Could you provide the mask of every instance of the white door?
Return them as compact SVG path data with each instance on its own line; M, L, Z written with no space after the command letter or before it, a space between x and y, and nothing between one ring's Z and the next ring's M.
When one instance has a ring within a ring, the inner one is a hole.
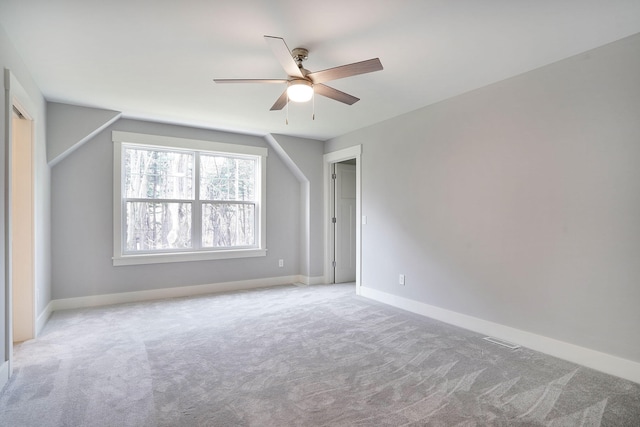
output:
M355 165L336 163L334 174L335 178L334 182L335 188L335 213L334 211L335 223L334 282L339 283L352 282L356 280L356 169Z

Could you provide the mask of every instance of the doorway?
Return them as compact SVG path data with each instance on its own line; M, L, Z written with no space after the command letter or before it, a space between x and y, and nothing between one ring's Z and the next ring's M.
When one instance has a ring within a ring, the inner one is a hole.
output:
M36 337L37 296L35 282L35 184L36 180L34 164L35 148L35 131L34 123L38 122L36 105L14 74L6 68L4 74L5 100L4 116L6 137L4 149L5 155L4 239L4 282L3 333L2 352L4 357L0 365L0 387L9 379L13 370L13 343Z
M35 315L36 311L34 277L34 221L33 214L34 210L33 169L33 122L25 109L14 102L12 111L11 156L11 182L10 211L11 249L11 281L12 327L13 343L21 342L35 337Z
M352 172L350 177L355 179L355 211L352 206L348 208L349 212L350 222L346 228L349 233L340 233L341 236L347 236L349 249L349 263L355 264L355 285L356 294L360 294L361 278L361 159L362 145L358 145L324 154L324 178L325 222L325 252L324 275L326 283L336 283L335 269L332 262L336 261L336 268L340 257L336 260L336 245L336 231L333 225L335 198L333 187L334 183L332 177L335 172L334 164L346 163L355 168L355 177ZM352 194L354 187L347 191ZM353 247L355 251L355 259L352 251ZM352 234L355 233L355 239Z

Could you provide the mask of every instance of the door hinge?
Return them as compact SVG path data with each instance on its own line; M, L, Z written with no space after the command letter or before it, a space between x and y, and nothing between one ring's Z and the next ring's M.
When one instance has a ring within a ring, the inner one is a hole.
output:
M333 261L332 264L333 268L336 268L336 261Z
M333 173L331 177L333 180L337 179L337 174Z
M13 106L13 110L16 115L17 115L19 119L25 119L25 117L21 111L15 106ZM335 177L335 174L334 175Z
M332 223L335 224L337 221L336 217L333 217L332 219Z

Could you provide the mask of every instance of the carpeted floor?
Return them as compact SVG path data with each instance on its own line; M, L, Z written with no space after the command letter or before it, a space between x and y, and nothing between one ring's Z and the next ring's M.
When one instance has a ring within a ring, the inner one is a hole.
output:
M216 295L55 312L39 338L16 347L14 374L0 396L0 425L5 426L452 426L640 426L640 385L610 376L525 349L512 350L481 340L483 336L354 296L354 285L326 285L307 287L289 286Z

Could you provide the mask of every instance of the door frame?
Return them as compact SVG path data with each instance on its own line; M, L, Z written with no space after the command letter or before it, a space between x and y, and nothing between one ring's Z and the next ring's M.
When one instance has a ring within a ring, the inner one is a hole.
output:
M324 216L325 252L324 273L325 281L330 282L331 275L333 249L335 244L335 240L332 232L331 221L334 201L331 196L331 168L334 163L355 159L356 161L356 294L360 295L361 289L361 161L362 145L358 145L328 153L323 156L324 188L324 204L325 208Z
M8 362L8 377L12 375L13 367L13 309L12 298L13 294L12 271L12 239L13 235L12 224L12 192L13 170L12 166L13 156L12 146L13 142L13 136L12 123L14 106L26 118L32 122L31 142L32 146L31 158L32 166L32 178L35 178L34 164L36 129L34 125L36 118L33 114L37 111L33 102L27 92L16 77L10 70L5 68L4 73L5 101L5 177L4 200L5 220L3 225L5 232L5 346L4 362ZM34 274L32 282L33 308L33 315L32 324L34 328L33 335L36 336L37 308L37 296L35 282L35 252L32 250ZM33 234L32 249L35 249L35 223L32 219L31 225ZM32 210L36 208L32 202ZM0 378L1 383L4 378Z

